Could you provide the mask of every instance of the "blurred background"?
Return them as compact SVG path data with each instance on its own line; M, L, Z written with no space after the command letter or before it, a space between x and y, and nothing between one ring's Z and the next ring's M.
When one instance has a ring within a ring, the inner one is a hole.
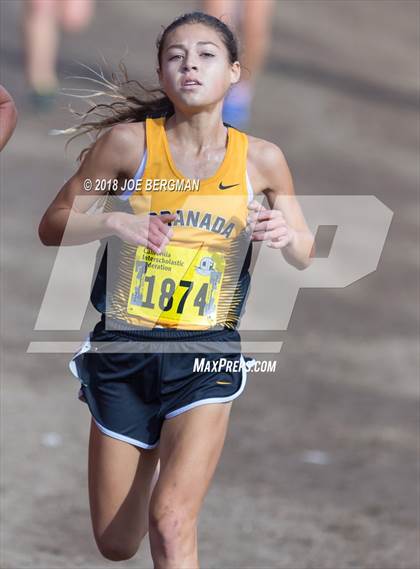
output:
M266 336L283 342L275 374L251 374L244 394L235 402L224 452L199 520L201 567L210 568L342 569L347 568L413 569L419 566L418 519L419 365L419 156L419 3L414 1L362 0L274 1L260 28L260 39L247 35L261 53L247 91L239 95L240 117L249 132L280 145L292 171L297 195L374 195L395 213L376 271L344 288L308 288L300 290L288 329ZM1 155L2 360L1 565L4 569L77 567L94 568L113 566L96 551L90 526L87 485L88 408L77 400L78 385L66 367L71 354L27 354L30 341L81 341L99 316L90 308L80 331L59 332L33 330L58 249L41 245L36 230L46 207L76 168L75 158L87 139L65 148L65 137L52 137L48 131L69 126L75 121L67 109L72 99L56 92L58 87L78 86L68 75L90 75L78 62L94 67L107 60L115 67L123 55L131 77L155 83L155 40L164 25L181 13L203 7L196 1L102 0L62 15L61 30L48 23L48 8L38 1L1 0L1 83L14 98L19 114L17 128ZM57 62L38 76L43 54L34 55L39 37L49 38L48 54L57 53ZM135 558L118 566L145 568L153 566L146 541ZM282 294L280 281L266 298ZM256 315L251 293L247 315Z

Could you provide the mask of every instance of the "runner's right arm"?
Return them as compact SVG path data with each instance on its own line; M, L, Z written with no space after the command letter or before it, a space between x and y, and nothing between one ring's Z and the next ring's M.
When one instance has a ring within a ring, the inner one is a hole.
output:
M86 213L100 197L107 194L108 190L95 190L97 180L105 180L111 182L116 179L120 183L135 171L136 163L144 152L144 140L139 150L139 136L132 126L121 124L113 127L98 139L86 155L78 170L63 186L43 216L39 228L39 236L43 244L52 246L67 245L78 245L115 235L132 244L146 246L158 253L168 243L172 234L172 229L166 224L177 217L173 215L160 216L137 215L121 212L97 213L93 215ZM91 180L92 190L87 192L84 185L86 180Z

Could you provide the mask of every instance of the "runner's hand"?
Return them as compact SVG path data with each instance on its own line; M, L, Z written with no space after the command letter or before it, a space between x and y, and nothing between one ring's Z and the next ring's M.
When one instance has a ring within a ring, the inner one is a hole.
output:
M121 212L112 212L108 218L107 223L113 234L122 240L132 245L142 245L149 248L157 253L161 253L169 242L173 234L173 230L168 224L177 218L177 214L150 215L146 214L138 215Z
M268 209L254 200L247 205L250 211L248 215L248 225L252 233L250 238L254 241L268 241L267 246L278 249L285 247L294 241L295 234L295 230L286 222L282 212L277 209Z

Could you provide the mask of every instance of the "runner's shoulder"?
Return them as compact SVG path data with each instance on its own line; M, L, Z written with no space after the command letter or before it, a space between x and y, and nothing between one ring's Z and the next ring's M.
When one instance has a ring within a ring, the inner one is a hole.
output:
M107 145L114 151L121 155L134 155L137 159L140 152L144 152L145 146L145 130L143 122L139 122L135 123L120 123L115 125L109 129L105 136L108 136Z
M140 122L134 123L118 123L110 128L98 138L94 145L93 154L100 155L102 161L109 161L118 165L118 169L129 176L137 169L139 162L142 158L145 150L145 132L144 123Z
M112 140L115 144L126 145L131 145L135 140L142 139L141 135L145 133L145 122L128 122L126 123L119 123L112 126L107 132Z
M266 181L270 181L273 177L276 178L282 172L287 172L288 170L286 159L283 152L280 147L273 143L264 139L251 136L248 136L248 154L247 159L252 169L255 169L259 174L259 175L264 177Z

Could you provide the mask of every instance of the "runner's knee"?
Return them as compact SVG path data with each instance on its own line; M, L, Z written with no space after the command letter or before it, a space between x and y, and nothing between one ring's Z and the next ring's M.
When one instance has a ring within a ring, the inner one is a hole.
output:
M103 557L109 560L114 561L120 561L127 560L131 558L135 555L138 550L139 544L130 544L126 543L122 540L113 540L104 538L102 539L98 539L96 540L98 548Z
M151 507L149 513L149 531L153 533L155 537L161 542L163 549L170 551L175 548L177 548L184 542L186 538L189 538L196 525L197 520L195 515L181 505L177 506L175 502L165 507Z

